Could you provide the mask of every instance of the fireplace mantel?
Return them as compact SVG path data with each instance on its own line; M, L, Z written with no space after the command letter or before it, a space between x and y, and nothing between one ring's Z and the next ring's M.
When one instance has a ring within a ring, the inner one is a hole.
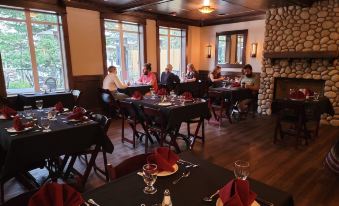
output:
M316 59L328 59L332 61L332 64L334 60L339 57L339 52L335 51L310 51L308 52L264 52L264 58L271 59L272 63L273 62L278 59L289 59L290 61L294 59L305 59L309 60Z

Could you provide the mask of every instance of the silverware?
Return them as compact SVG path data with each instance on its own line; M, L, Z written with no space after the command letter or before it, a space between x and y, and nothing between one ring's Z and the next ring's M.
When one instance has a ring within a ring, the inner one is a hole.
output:
M219 192L219 190L217 190L217 191L208 197L204 197L203 200L204 201L209 202L213 201L213 197L217 195Z
M100 206L100 205L96 203L93 199L89 199L88 201L91 205L92 204L96 206Z
M9 135L12 136L17 136L19 134L11 134L13 135Z
M268 206L274 206L274 204L270 202L259 197L256 197L256 201L261 205Z
M182 178L187 177L190 175L190 171L189 170L185 170L187 171L184 171L180 177L172 182L173 184L177 184Z
M178 163L189 164L185 167L187 168L191 167L195 168L193 167L197 167L200 165L196 164L195 164L191 162L180 159L179 158Z

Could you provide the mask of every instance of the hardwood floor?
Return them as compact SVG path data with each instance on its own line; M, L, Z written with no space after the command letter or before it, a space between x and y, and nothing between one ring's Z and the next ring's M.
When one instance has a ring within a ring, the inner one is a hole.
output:
M294 148L295 139L289 136L275 146L272 141L275 122L273 117L258 117L254 119L250 118L243 121L237 122L231 125L227 122L220 129L218 126L206 124L206 142L204 146L198 141L197 141L192 152L199 156L225 168L232 170L232 163L236 160L241 159L250 161L251 167L250 177L293 194L296 205L338 205L339 199L339 177L331 173L324 168L322 162L326 154L339 136L339 128L325 125L320 126L319 136L310 142L308 146L302 146L297 149ZM109 131L109 135L115 147L113 154L108 154L109 161L114 165L127 158L145 152L142 143L138 143L134 150L129 143L121 144L121 138L120 120L114 120ZM6 199L10 198L25 191L14 179L5 184ZM99 177L96 173L92 172L85 190L89 190L104 184L103 178ZM41 170L36 170L32 172L37 178L42 178L46 173ZM102 156L99 155L98 164L102 166ZM183 141L179 141L181 147L185 149ZM78 162L78 167L83 167L83 163ZM182 129L186 131L185 125Z

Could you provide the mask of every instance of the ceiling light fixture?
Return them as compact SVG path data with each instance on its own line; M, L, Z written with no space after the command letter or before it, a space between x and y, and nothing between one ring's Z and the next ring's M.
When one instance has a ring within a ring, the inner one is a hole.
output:
M204 0L203 6L200 8L199 9L200 12L204 14L208 14L216 10L210 6L210 1L208 0Z

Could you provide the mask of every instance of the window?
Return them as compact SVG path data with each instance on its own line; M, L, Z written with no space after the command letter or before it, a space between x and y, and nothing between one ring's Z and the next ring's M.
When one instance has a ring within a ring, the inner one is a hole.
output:
M38 92L46 84L52 89L63 90L67 87L66 82L67 79L65 75L66 68L64 52L63 37L61 18L55 13L20 9L16 8L0 7L0 51L2 56L2 60L6 89L8 94L14 94L24 92Z
M105 29L106 51L106 56L107 66L115 65L118 69L118 74L121 79L126 80L130 80L135 81L140 77L141 66L143 63L143 46L142 42L143 35L142 26L135 23L127 22L121 22L109 20L105 20L104 23Z
M160 74L162 73L161 72L165 71L167 64L171 64L173 67L173 73L179 75L183 72L185 72L185 61L186 51L185 53L186 45L186 30L182 29L165 27L159 27L159 41L160 53L159 51L160 60L159 58L160 64Z

